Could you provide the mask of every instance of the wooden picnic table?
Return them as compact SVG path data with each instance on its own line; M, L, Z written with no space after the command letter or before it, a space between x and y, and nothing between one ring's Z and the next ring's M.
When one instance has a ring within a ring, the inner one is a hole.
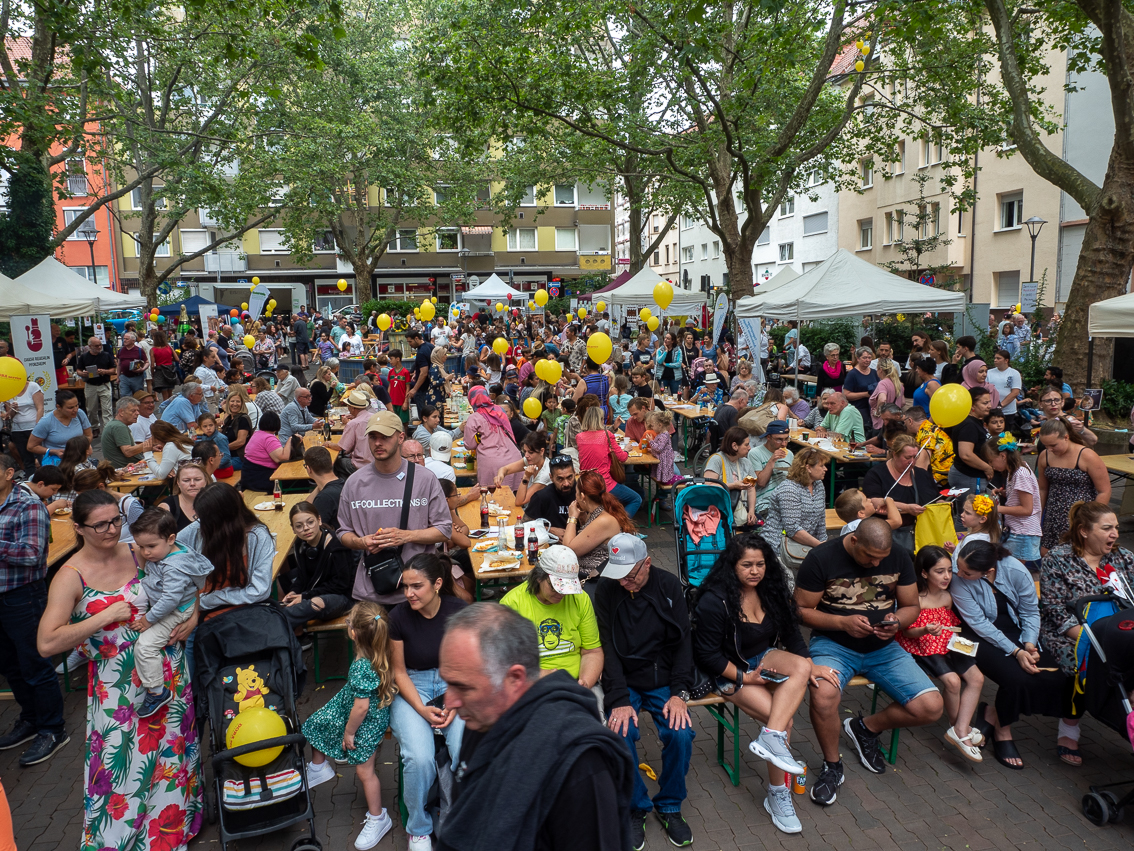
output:
M142 471L118 480L113 480L106 485L108 489L128 493L145 486L159 486L167 483L157 480L148 468ZM154 463L161 464L162 451L152 452Z
M48 545L47 568L50 570L63 563L78 548L78 538L70 512L65 515L51 515L51 540Z
M304 481L310 478L307 473L302 458L280 464L269 478L273 481ZM321 431L313 429L303 435L303 444L305 449L325 445ZM333 463L338 454L338 450L327 447Z
M470 547L469 554L473 569L476 600L480 599L482 587L490 585L504 585L515 584L527 576L531 571L531 565L527 563L526 555L515 568L504 570L484 570L485 560L497 557L495 553L479 553ZM496 534L496 521L504 518L509 525L516 525L522 520L523 510L516 508L515 495L509 487L501 486L489 495L489 501L497 504L507 510L508 514L490 518L491 526L488 537L473 540L474 547L479 541L492 540ZM458 508L458 515L471 531L481 528L480 507L479 499ZM463 494L468 493L469 487L459 491Z
M295 536L290 523L290 509L307 498L309 494L303 493L284 494L284 507L279 510L255 510L254 505L273 502L271 494L248 491L243 494L244 502L274 535L276 547L276 554L273 561L273 580L277 577L290 552Z
M835 492L836 480L835 471L837 464L871 464L886 461L886 455L855 455L850 452L845 441L831 441L834 451L819 447L815 442L818 439L813 431L802 429L796 429L791 432L791 442L800 448L815 448L824 453L829 460L828 467L828 508L833 507L836 496Z
M1113 483L1120 479L1125 480L1122 502L1119 509L1119 515L1123 516L1134 513L1134 464L1134 456L1124 454L1101 456Z

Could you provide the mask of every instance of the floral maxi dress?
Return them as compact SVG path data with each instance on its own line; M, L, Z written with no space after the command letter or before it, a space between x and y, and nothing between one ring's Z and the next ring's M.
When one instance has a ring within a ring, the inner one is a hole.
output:
M165 678L173 693L172 701L147 719L138 719L137 710L144 693L135 671L133 647L139 634L120 621L91 636L76 649L89 659L83 851L111 848L121 851L181 851L198 832L202 822L199 752L192 693L183 648L179 644L164 651L163 666ZM139 572L124 588L108 593L88 587L84 580L82 596L70 620L77 624L123 599L140 613L149 609Z

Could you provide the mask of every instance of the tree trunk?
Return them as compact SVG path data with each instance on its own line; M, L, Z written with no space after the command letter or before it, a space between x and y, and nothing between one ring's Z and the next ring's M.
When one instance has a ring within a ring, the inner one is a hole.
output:
M156 246L152 245L146 246L139 246L139 264L138 277L140 288L140 293L146 300L147 309L157 307L158 303L157 289L159 282L159 276L156 269L155 258Z
M633 202L628 193L629 209L629 269L631 276L636 275L647 263L642 247L642 231L645 224L642 220L640 203Z
M1116 145L1112 152L1106 175L1094 207L1087 211L1089 217L1070 294L1059 330L1053 362L1064 370L1064 381L1076 388L1086 387L1088 309L1091 304L1126 293L1134 261L1134 163L1124 160ZM1113 338L1098 338L1095 342L1092 382L1097 384L1112 373Z
M359 307L374 298L372 281L375 263L367 263L356 259L351 261L355 276L355 289L356 301Z

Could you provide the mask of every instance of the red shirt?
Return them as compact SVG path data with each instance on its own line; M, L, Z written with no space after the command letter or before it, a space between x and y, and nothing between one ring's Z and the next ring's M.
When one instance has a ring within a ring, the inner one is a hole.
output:
M393 404L399 406L404 405L408 389L408 384L412 376L411 372L403 366L401 369L395 370L391 369L387 375L387 379L389 386L389 395Z

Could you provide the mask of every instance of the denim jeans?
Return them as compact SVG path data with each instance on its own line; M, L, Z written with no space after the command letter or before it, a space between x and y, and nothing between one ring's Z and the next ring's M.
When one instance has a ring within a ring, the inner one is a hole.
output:
M817 665L827 665L835 670L839 677L839 686L842 690L854 675L862 674L877 684L898 703L905 706L921 695L938 690L908 652L895 641L891 641L878 650L865 653L856 652L824 636L812 636L810 643L812 662Z
M135 392L145 389L145 375L133 376L133 377L123 375L119 377L119 391L120 397L125 397L131 395Z
M436 776L434 731L421 715L400 695L395 698L391 708L391 727L400 744L403 772L403 795L408 814L406 830L410 836L427 836L434 832L432 817L425 810L426 798ZM436 669L411 670L407 671L423 703L427 703L446 691L447 687ZM464 723L458 715L443 732L454 769L457 764L464 727Z
M311 620L328 621L333 620L347 613L352 607L354 602L349 596L332 594L315 595L323 599L324 607L320 609L316 608L310 600L304 600L291 606L283 606L283 612L291 628L303 627Z
M696 734L692 724L684 729L671 729L662 714L663 707L672 694L667 686L655 690L642 692L629 688L629 701L639 715L637 725L630 723L624 738L635 766L639 763L636 744L639 739L643 712L648 712L652 717L662 745L662 769L659 779L659 791L651 801L640 771L634 770L634 787L631 809L648 811L654 809L661 813L671 813L679 811L687 795L686 780L692 753L692 744Z
M672 380L663 380L659 382L665 391L671 394L677 395L681 393L682 381L678 379Z
M620 483L616 483L610 492L624 507L629 516L633 517L640 506L642 502L642 496L625 484Z
M0 595L0 673L5 677L21 710L19 719L34 726L38 732L62 733L64 728L62 695L53 663L39 654L36 642L37 629L46 605L47 591L45 581L38 580Z

